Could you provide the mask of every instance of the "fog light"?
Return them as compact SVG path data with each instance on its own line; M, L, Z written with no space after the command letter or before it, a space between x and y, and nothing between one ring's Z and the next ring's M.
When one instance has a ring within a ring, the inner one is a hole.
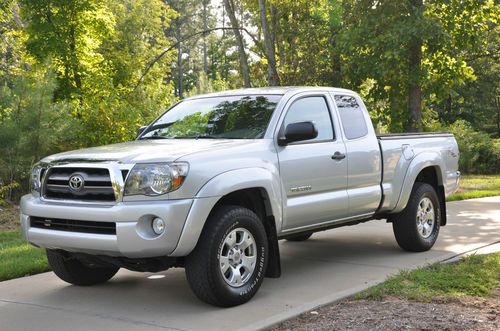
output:
M155 234L159 235L163 233L165 229L165 223L162 219L157 217L158 218L154 218L152 222L152 228Z

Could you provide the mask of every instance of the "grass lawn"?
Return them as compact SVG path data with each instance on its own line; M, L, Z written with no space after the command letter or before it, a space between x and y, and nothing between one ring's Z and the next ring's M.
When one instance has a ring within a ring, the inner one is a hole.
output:
M385 297L396 297L405 299L425 302L429 302L436 298L445 299L452 299L464 296L485 297L491 296L494 290L500 288L500 252L486 255L474 255L466 257L457 263L447 264L437 264L411 271L403 271L398 275L390 278L386 281L367 290L357 295L356 299L381 299Z
M451 195L447 198L447 201L452 201L484 197L500 195L500 175L463 175L461 179L459 190L455 194Z
M23 239L19 231L0 231L0 281L6 280L39 273L49 270L44 250L30 245Z

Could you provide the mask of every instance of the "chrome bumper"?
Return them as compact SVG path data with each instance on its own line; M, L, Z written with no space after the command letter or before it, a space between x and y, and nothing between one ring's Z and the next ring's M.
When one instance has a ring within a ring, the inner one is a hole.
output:
M22 197L21 202L21 225L27 240L34 245L52 249L61 249L69 251L116 256L124 256L133 258L163 256L169 255L177 246L185 223L194 199L130 202L121 202L111 206L72 204L60 204L52 202L46 202L29 194ZM47 229L30 226L30 216L85 221L116 222L116 235L73 232ZM148 232L151 217L161 217L166 223L165 232L158 236Z

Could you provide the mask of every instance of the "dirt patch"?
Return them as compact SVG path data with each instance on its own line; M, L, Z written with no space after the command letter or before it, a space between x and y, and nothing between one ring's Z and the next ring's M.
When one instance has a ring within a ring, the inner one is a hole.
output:
M19 213L19 206L0 206L0 231L11 230L17 230L20 228Z
M386 298L382 301L368 300L348 300L305 313L293 319L284 322L271 329L272 331L295 330L412 330L500 330L500 301L499 290L493 298L484 298L468 297L452 300L437 299L430 303L414 302L396 298Z

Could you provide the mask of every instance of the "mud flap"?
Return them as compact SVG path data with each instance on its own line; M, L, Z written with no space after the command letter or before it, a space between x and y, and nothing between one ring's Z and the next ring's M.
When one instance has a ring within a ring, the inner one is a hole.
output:
M269 278L279 278L281 275L281 268L279 247L278 240L275 223L273 217L268 217L268 218L264 225L265 225L266 232L268 239L269 254L270 254L268 261L267 271L265 276Z

